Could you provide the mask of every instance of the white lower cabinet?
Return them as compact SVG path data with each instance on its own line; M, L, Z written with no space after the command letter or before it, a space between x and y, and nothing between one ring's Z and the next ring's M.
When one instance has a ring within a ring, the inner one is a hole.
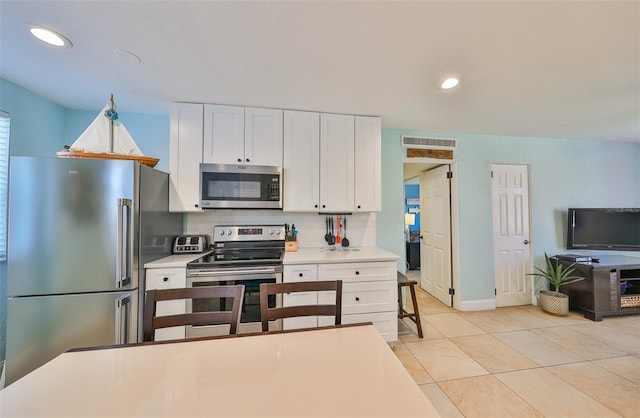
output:
M302 265L285 265L283 268L283 283L294 282L315 281L318 279L317 272L317 264L304 264ZM312 305L317 304L318 300L317 292L297 292L299 293L284 294L282 299L283 307L305 305ZM287 318L283 319L283 329L293 329L317 327L318 323L318 316L309 316L307 317Z
M323 280L343 280L342 309L342 323L347 324L361 322L372 322L387 342L397 341L397 295L396 262L362 262L356 263L307 264L295 265L284 265L283 282ZM292 306L305 304L326 303L331 303L335 297L331 292L323 292L319 295L315 292L294 295L283 295L283 306ZM288 329L332 325L334 320L330 317L289 318L283 322L284 329Z
M146 269L146 290L159 289L186 288L186 268L162 268L160 269ZM157 311L157 315L166 315L186 313L186 302L183 300L173 300L171 301L162 301L158 302ZM155 341L171 340L176 339L185 339L185 326L174 327L156 330L155 337Z

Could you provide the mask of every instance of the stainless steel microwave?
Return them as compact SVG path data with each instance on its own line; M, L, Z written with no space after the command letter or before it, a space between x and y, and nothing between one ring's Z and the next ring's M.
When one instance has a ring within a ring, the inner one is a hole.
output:
M200 168L200 204L203 209L224 208L275 209L282 209L282 167L272 166L241 165L225 164L211 164L201 163Z

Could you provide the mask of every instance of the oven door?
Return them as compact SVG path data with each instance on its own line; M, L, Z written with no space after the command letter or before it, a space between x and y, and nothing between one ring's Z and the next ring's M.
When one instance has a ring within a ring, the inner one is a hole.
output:
M262 332L261 323L259 287L261 283L282 283L282 273L279 268L269 267L255 267L253 268L229 268L210 270L201 270L188 272L187 287L227 285L245 285L245 290L238 333ZM188 300L186 308L188 313L195 312L222 310L230 309L231 300L227 301L223 298L199 299L194 301ZM185 332L187 338L207 336L228 335L228 326L224 325L217 326L187 326ZM270 307L282 306L281 297L271 297L268 302ZM269 331L282 329L282 320L269 322Z

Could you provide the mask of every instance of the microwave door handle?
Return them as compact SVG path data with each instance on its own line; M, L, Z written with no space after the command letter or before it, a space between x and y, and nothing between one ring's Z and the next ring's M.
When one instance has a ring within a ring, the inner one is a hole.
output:
M122 198L118 200L118 216L116 254L116 287L121 288L129 284L131 263L130 257L131 211L131 200Z

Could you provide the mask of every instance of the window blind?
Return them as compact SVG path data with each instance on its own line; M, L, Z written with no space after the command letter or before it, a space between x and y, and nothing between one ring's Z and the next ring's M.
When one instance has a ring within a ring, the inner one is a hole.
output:
M0 262L6 261L7 251L7 216L8 182L9 141L10 131L10 118L8 113L0 110Z

